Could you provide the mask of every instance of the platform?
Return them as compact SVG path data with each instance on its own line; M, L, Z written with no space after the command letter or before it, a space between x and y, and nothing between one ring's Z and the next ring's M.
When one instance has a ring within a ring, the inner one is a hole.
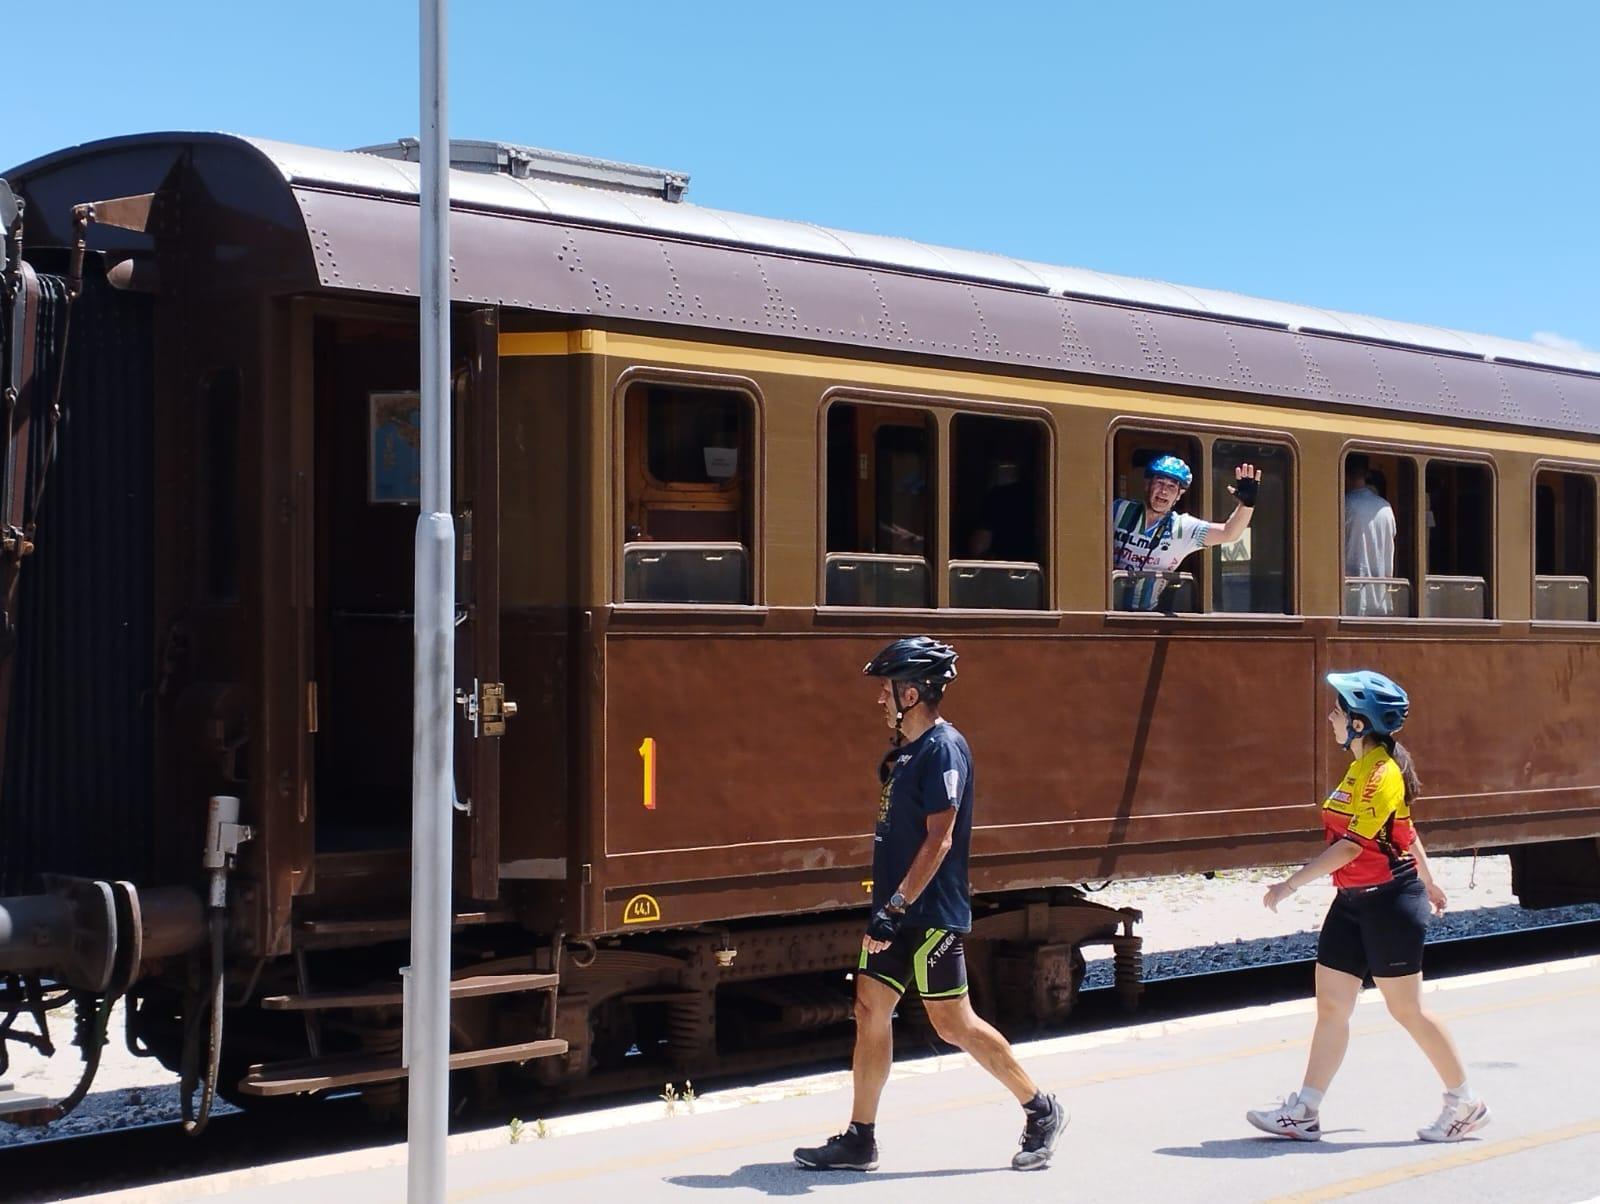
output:
M1468 1063L1472 1082L1494 1109L1493 1123L1469 1141L1440 1147L1415 1141L1415 1130L1437 1116L1440 1088L1422 1056L1369 990L1356 1012L1350 1054L1323 1106L1324 1141L1305 1145L1254 1133L1242 1114L1298 1086L1312 1021L1309 1000L1059 1038L1018 1047L1034 1076L1070 1105L1074 1117L1050 1169L1026 1174L1009 1170L1022 1112L983 1072L959 1055L897 1063L878 1122L881 1168L869 1174L803 1172L790 1162L793 1146L821 1142L849 1118L848 1074L838 1073L707 1095L669 1118L659 1102L564 1118L541 1140L528 1116L520 1144L510 1145L506 1128L451 1138L450 1200L477 1203L617 1200L725 1203L781 1197L939 1204L1048 1201L1274 1202L1355 1199L1383 1204L1521 1200L1566 1204L1600 1198L1600 1023L1600 957L1431 982L1428 1003L1450 1026ZM89 1198L119 1204L226 1197L234 1204L340 1204L404 1200L404 1147L397 1146Z
M26 1084L19 1084L0 1078L0 1118L12 1113L32 1110L52 1104L53 1100L32 1093L26 1089Z

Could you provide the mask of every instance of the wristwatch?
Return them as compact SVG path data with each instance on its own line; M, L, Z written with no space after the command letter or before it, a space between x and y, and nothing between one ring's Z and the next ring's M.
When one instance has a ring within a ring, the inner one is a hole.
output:
M904 913L908 906L908 901L902 892L897 890L892 895L885 906L890 911L900 913Z

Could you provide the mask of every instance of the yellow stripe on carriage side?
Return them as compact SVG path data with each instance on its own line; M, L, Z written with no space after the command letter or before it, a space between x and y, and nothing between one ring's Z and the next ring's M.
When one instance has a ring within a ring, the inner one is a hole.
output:
M886 363L870 360L593 330L500 334L499 354L506 358L593 354L670 366L711 368L731 373L792 375L936 396L954 393L1009 402L1079 406L1117 412L1157 411L1160 416L1249 427L1306 430L1487 451L1507 451L1600 463L1600 445L1578 440L1440 425L1407 419L1370 418L1278 405L1196 399L1118 388L1007 377L993 373Z

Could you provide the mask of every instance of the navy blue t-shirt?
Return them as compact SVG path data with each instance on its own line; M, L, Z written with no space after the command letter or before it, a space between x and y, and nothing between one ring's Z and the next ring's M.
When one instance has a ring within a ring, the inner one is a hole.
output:
M939 722L912 742L894 751L889 761L890 775L882 788L874 840L873 875L873 907L886 904L910 868L927 835L927 816L958 807L951 847L924 892L907 908L907 924L969 932L972 920L968 871L974 788L971 756L966 741L952 724Z

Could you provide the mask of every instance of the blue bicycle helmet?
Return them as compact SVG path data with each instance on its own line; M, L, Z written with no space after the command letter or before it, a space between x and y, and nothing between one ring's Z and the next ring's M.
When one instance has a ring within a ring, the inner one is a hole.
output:
M1387 676L1370 670L1358 670L1346 673L1336 672L1328 674L1326 679L1338 694L1341 705L1349 715L1363 717L1372 733L1381 736L1392 736L1404 726L1409 710L1409 699L1405 690Z
M1186 490L1192 483L1193 475L1191 470L1184 460L1174 455L1164 454L1151 461L1146 467L1145 474L1147 480L1162 475L1175 481Z

